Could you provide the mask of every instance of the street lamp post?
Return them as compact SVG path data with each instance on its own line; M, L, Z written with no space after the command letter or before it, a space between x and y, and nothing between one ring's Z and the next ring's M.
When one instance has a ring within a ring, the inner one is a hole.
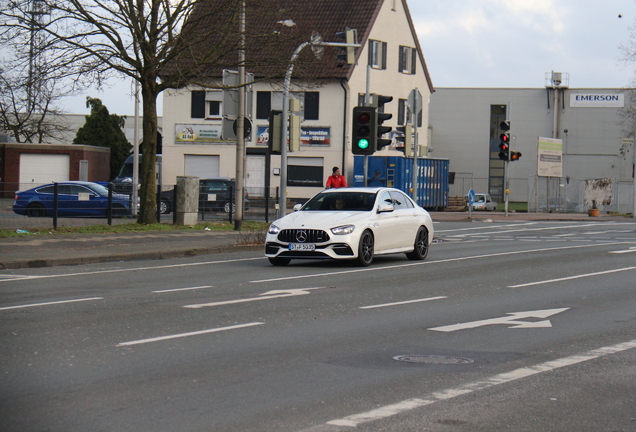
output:
M362 46L359 44L354 44L331 42L325 42L314 41L310 42L305 42L299 45L294 52L290 60L285 76L283 87L282 116L281 127L281 145L280 149L281 161L279 206L277 216L279 218L285 216L287 204L287 149L289 93L290 89L291 78L295 62L301 51L308 45L317 46L350 47L356 48Z

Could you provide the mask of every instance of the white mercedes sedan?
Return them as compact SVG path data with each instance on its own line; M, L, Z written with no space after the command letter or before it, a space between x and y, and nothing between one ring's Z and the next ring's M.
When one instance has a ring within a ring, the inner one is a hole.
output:
M405 253L408 258L414 260L422 260L426 258L433 236L433 224L428 212L414 203L409 197L399 190L391 188L340 188L324 190L316 195L303 205L296 205L293 212L273 222L268 229L265 246L265 253L272 265L286 265L293 259L335 259L356 260L360 266L370 266L374 256L397 253Z

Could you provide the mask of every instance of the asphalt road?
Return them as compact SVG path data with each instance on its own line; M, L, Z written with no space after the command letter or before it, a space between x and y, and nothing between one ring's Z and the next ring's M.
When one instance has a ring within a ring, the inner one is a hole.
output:
M378 258L368 269L335 262L293 261L288 267L273 267L257 252L163 260L0 271L0 429L4 431L359 431L635 431L636 422L636 223L522 222L516 223L435 223L437 240L424 262L409 261L402 255Z

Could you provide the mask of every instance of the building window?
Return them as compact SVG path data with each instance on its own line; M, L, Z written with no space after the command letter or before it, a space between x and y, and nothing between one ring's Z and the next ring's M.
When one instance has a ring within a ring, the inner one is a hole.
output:
M397 124L400 126L404 125L409 123L409 118L407 110L407 100L405 99L399 99L398 101Z
M206 114L206 108L205 104L206 92L204 91L191 91L191 118L205 118Z
M271 110L282 110L283 92L273 92L259 91L257 94L257 119L265 120L269 120L269 114ZM319 120L319 92L296 92L289 95L301 101L301 110L300 115L303 120Z
M385 42L370 40L369 43L369 63L373 68L380 69L386 69L387 43Z
M304 92L304 120L319 120L319 92Z
M209 119L220 120L223 114L222 109L223 91L206 91L206 106L207 110L206 113L206 118Z
M207 101L208 109L208 113L207 118L212 118L216 119L221 118L222 114L221 109L221 102L219 101Z
M265 120L269 119L269 114L271 110L271 92L258 91L256 101L256 118L258 119Z
M415 48L403 46L399 46L399 72L407 74L416 74L416 58L417 52Z
M323 158L299 157L292 157L288 159L287 180L287 186L294 186L322 187L324 184L324 180L323 176L324 172L324 163Z

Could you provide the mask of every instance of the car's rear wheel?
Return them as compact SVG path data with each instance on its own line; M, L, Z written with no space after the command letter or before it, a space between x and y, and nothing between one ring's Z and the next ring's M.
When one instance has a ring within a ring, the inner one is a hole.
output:
M170 203L166 200L161 200L159 206L160 214L167 214L171 212Z
M46 211L43 205L38 203L31 203L33 204L29 204L26 210L26 213L28 217L45 217L46 215Z
M359 242L357 262L359 265L365 267L370 265L373 260L374 254L374 238L372 233L367 230L362 235Z
M268 258L271 264L277 266L285 266L289 264L291 260L290 258L281 258L271 257L269 258Z
M428 237L428 230L424 227L420 227L416 235L414 245L414 249L412 252L406 253L407 258L414 260L424 260L428 253L429 248Z

